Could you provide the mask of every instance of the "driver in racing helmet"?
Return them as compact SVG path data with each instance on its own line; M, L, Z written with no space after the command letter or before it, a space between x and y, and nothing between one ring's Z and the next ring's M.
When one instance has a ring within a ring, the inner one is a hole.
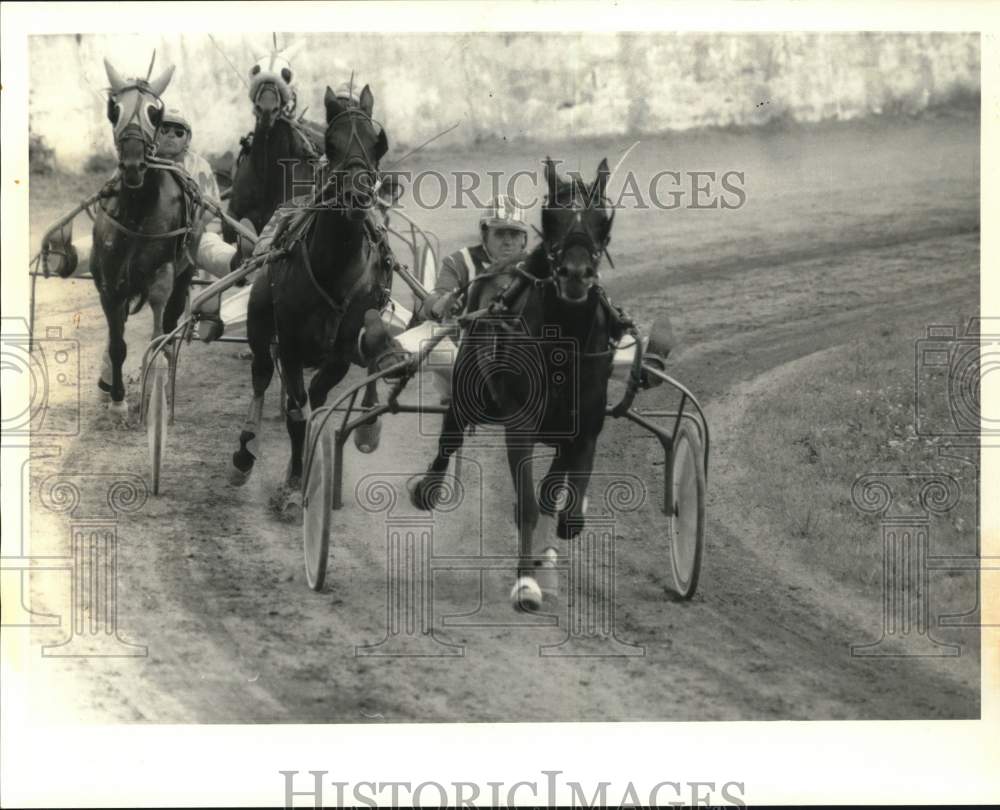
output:
M526 223L524 210L511 196L499 195L481 213L479 219L480 243L463 248L445 257L438 272L435 288L424 301L418 312L419 320L439 320L451 313L458 291L481 273L488 272L494 264L512 259L525 251L528 238L528 227Z
M214 173L207 161L191 149L193 129L189 120L179 108L168 108L164 112L156 140L156 157L180 164L196 182L201 193L219 202L220 194ZM206 213L194 256L200 277L210 281L209 275L219 279L236 269L249 249L245 244L242 248L227 243L222 239L221 226L218 217L210 213ZM217 297L204 303L199 310L202 322L199 326L199 336L206 342L219 338L225 329L219 313L222 297Z
M338 101L347 106L352 107L358 107L360 104L355 86L359 86L353 80L348 82L344 82L333 92Z

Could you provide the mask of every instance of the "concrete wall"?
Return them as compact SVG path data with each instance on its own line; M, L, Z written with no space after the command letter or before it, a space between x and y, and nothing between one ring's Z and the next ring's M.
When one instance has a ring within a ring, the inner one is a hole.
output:
M354 68L359 81L370 83L376 97L376 115L386 126L395 147L414 145L457 121L462 125L436 144L469 143L478 138L562 138L657 132L711 126L755 126L777 118L803 122L846 120L881 113L916 113L957 96L979 93L980 59L978 35L925 33L777 34L615 34L576 35L518 34L418 35L332 34L278 35L281 46L303 40L300 52L292 59L300 109L308 105L310 118L321 119L323 88L346 81ZM106 55L124 75L145 75L153 47L157 50L156 70L173 63L178 69L164 99L185 109L196 124L196 150L213 153L235 148L239 136L252 128L252 114L241 77L270 44L271 34L215 37L221 51L205 36L33 36L30 51L30 126L48 142L65 168L79 168L90 153L109 150L111 134L100 95L107 83L101 60Z

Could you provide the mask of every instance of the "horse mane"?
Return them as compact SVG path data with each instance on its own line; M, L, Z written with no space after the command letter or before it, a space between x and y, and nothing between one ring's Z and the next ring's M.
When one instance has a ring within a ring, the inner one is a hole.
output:
M322 137L326 130L320 130L317 125L307 121L300 122L288 117L281 117L278 121L285 121L291 130L293 140L298 148L299 156L304 156L313 159L317 159L323 155ZM316 135L320 142L312 140L311 133Z

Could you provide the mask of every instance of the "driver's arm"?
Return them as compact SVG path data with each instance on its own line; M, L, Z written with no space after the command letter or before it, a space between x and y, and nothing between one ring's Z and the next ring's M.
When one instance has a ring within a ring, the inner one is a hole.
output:
M445 315L453 293L464 283L463 275L456 262L454 254L444 258L438 274L435 288L424 301L418 316L423 320L432 319L438 321Z

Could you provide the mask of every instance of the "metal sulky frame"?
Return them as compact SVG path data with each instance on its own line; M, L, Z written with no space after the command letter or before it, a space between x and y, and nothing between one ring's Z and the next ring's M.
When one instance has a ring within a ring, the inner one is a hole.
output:
M670 559L677 597L690 600L697 587L704 547L706 486L710 439L708 423L700 403L688 388L637 353L623 400L607 409L610 417L625 418L656 436L664 452L663 511L669 522ZM310 588L319 592L325 583L333 511L343 508L344 447L354 431L387 413L444 414L448 408L441 405L400 403L399 397L441 339L457 334L462 324L488 311L484 310L457 318L451 330L442 330L423 344L420 351L362 379L335 402L310 414L307 429L303 499L303 541L306 576ZM665 384L681 395L677 410L642 410L632 406L639 387L652 387ZM391 387L385 401L370 409L359 408L358 396L371 381L383 380ZM339 413L339 423L332 417Z

